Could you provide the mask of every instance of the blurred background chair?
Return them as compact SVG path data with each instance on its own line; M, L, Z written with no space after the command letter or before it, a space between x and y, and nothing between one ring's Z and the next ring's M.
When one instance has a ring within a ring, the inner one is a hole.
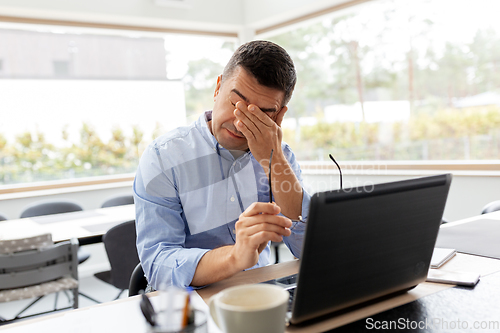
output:
M83 211L83 209L78 203L71 201L64 200L60 201L38 201L31 204L24 209L21 214L19 218L25 218L64 213L68 213L72 212ZM78 260L78 264L81 264L90 258L90 254L88 251L79 246L77 254ZM98 301L91 297L85 294L80 292L80 295L89 299L94 302L99 303Z
M0 221L4 221L7 220L7 217L1 213L0 214Z
M82 211L83 209L78 203L70 201L39 201L30 205L23 210L19 218L26 218L39 216L56 214L74 212L78 211ZM90 253L82 248L78 248L78 260L79 264L83 263L90 257Z
M11 319L0 318L0 323L4 323L19 319L70 308L78 308L78 286L77 255L78 243L77 239L59 243L54 245L50 234L46 234L15 240L0 240L0 303L33 298L37 298ZM53 310L22 316L21 315L44 296L52 293L56 293L54 306ZM61 308L57 308L58 292L65 290L73 290L72 306Z
M129 297L137 295L146 290L148 283L143 270L141 263L140 264L139 262L132 273L129 284Z
M107 231L102 237L111 268L111 270L94 274L95 277L121 290L115 299L118 299L124 291L129 288L129 284L132 273L140 261L138 255L136 245L136 238L135 219L115 226Z
M101 208L111 207L116 206L134 204L134 200L133 195L120 195L122 196L118 196L107 199L101 206Z
M38 201L31 204L24 209L21 213L20 218L26 218L47 215L80 211L84 210L80 205L74 202L70 201Z
M489 203L483 207L481 214L485 214L497 211L500 211L500 200L498 200Z

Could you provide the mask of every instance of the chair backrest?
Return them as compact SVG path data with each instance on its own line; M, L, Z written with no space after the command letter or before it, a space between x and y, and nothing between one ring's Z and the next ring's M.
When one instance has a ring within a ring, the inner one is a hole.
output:
M78 281L77 264L78 266L77 256L78 242L76 238L71 240L38 248L33 250L23 250L18 252L16 246L8 248L10 253L0 253L0 289L10 289L19 288L42 283L63 277L70 276ZM17 239L16 243L24 244L24 239ZM5 251L6 247L4 243L2 247ZM3 242L13 242L11 240Z
M1 213L0 214L0 221L4 221L9 219L4 215Z
M38 216L57 214L62 213L66 213L78 211L82 211L83 209L80 205L74 202L70 201L39 201L32 204L25 208L21 214L20 218L26 218Z
M131 275L137 264L140 262L136 246L136 237L135 220L122 223L108 230L103 237L103 241L111 267L111 283L116 287L120 289L128 289Z
M0 240L0 254L10 254L23 251L29 250L42 249L47 248L53 245L52 236L49 232L45 234L43 234L20 239Z
M484 205L481 215L482 214L490 213L496 211L500 211L500 200L499 200L488 203L485 207Z
M145 291L147 287L148 283L146 278L141 264L139 263L134 270L131 276L129 286L129 297L132 296L138 295L141 291Z
M102 208L125 205L134 204L134 200L133 195L122 195L124 196L119 196L111 198L105 201L101 206L101 208Z

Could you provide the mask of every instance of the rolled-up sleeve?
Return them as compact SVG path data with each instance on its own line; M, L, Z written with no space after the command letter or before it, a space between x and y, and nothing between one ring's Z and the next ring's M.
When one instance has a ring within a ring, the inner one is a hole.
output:
M176 187L174 169L164 165L165 161L161 160L157 147L151 145L146 150L141 158L134 182L133 188L136 213L137 248L143 269L150 285L156 289L170 285L181 287L188 287L192 280L199 261L209 249L185 248L186 230L187 228L181 202Z

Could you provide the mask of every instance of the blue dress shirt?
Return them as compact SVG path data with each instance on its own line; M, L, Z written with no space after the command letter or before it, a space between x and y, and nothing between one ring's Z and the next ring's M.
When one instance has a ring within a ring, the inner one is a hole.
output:
M151 286L156 289L170 285L185 287L190 285L199 261L206 252L212 249L235 243L235 225L241 213L254 202L269 202L269 190L267 174L249 151L236 159L229 151L219 145L207 126L207 120L211 119L211 112L207 112L191 125L174 130L156 139L147 147L140 160L133 187L136 211L137 249L146 276ZM300 257L302 243L305 227L304 223L298 223L292 230L291 236L284 237L284 241L294 256ZM283 152L302 186L301 170L288 144L282 143ZM269 244L259 256L258 264L251 268L261 267L269 264L270 249ZM302 218L306 219L311 196L303 189Z

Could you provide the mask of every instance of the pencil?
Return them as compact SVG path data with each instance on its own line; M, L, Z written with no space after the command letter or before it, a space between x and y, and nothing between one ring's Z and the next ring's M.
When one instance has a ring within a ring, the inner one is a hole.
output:
M184 306L182 318L182 328L183 328L187 327L189 323L190 307L190 293L188 292L186 296L185 304Z

